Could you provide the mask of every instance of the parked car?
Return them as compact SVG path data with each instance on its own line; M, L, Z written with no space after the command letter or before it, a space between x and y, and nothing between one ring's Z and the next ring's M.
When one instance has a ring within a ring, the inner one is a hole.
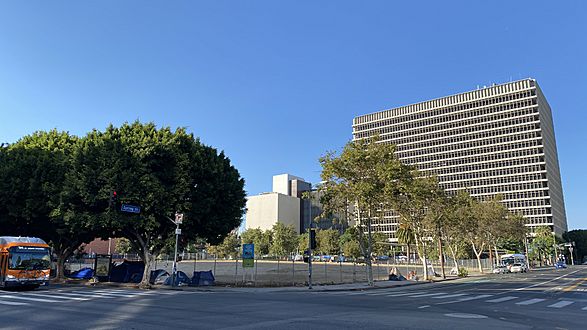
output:
M555 264L555 269L563 269L567 268L567 265L562 261L560 261Z
M299 254L298 254L294 256L294 261L303 261L303 255Z
M492 273L497 274L502 274L509 273L510 271L506 265L498 265L500 266L496 266L492 271Z
M527 269L525 265L520 263L514 263L510 268L510 272L515 273L523 273L527 271Z

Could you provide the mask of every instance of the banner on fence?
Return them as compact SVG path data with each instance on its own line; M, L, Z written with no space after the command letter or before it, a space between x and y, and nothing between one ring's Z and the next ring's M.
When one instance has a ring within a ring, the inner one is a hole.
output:
M254 244L243 244L243 251L242 255L243 261L243 268L247 268L254 267Z

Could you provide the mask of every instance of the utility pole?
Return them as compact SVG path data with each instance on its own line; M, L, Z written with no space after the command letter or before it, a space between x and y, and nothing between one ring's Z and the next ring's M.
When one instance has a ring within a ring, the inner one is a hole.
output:
M176 233L174 259L172 271L172 284L171 282L172 287L176 287L177 262L178 246L178 239L180 234L181 236L181 230L179 227L183 220L183 214L181 213L176 212L175 215L175 221L170 218L167 218L176 225L175 235Z

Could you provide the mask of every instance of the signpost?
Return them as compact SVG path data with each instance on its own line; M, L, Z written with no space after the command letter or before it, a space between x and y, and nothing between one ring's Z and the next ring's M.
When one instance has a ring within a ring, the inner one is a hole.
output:
M112 257L111 255L96 255L95 263L94 265L95 275L98 279L100 281L109 281L110 279L110 272Z
M178 246L178 240L180 233L181 235L181 230L179 227L183 220L183 214L181 213L176 212L175 215L175 220L173 221L176 225L175 235L176 233L175 248L174 259L172 273L172 287L176 287L177 262Z
M242 255L243 261L243 268L250 268L254 267L254 244L243 244L243 251Z
M136 214L140 213L140 206L133 205L127 204L122 204L121 207L121 211L131 213L136 213Z

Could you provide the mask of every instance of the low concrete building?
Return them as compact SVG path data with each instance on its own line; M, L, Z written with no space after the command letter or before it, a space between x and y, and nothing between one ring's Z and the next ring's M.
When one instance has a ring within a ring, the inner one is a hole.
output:
M295 197L276 192L271 192L253 196L249 196L247 202L246 225L246 229L259 228L263 230L271 229L276 223L280 222L286 225L291 225L300 234L300 199Z

